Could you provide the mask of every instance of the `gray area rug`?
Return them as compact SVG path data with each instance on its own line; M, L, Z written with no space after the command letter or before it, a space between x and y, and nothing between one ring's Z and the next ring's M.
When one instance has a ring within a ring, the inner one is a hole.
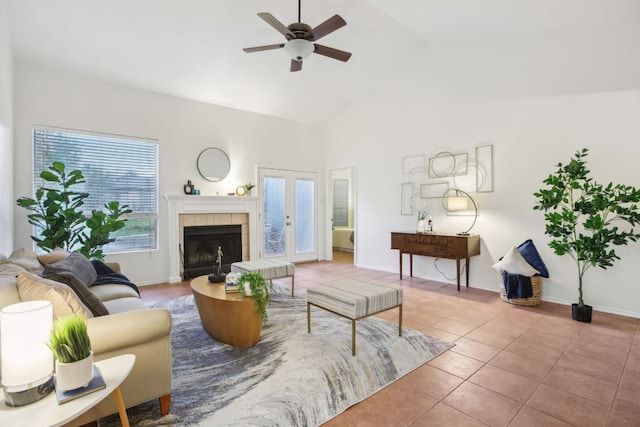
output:
M185 296L169 300L163 303L172 313L174 322L172 342L173 354L173 384L171 414L160 418L157 400L127 410L132 426L316 426L327 421L448 349L453 345L404 327L403 336L398 337L398 325L372 316L357 322L357 356L351 356L351 321L312 306L312 334L307 333L306 316L306 299L303 295L292 299L287 288L275 288L272 303L268 309L269 319L263 326L260 340L256 346L249 348L236 348L212 339L202 328L193 297ZM99 426L119 426L117 415L100 420Z

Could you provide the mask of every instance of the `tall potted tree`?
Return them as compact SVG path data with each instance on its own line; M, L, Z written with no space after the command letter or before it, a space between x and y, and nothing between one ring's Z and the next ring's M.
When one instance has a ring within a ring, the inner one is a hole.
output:
M18 205L32 211L28 216L29 222L41 230L39 236L32 236L38 247L46 251L50 251L58 247L68 250L77 250L88 258L104 259L102 248L105 244L112 243L116 239L110 237L111 233L123 228L127 220L120 217L132 212L128 205L121 205L115 200L104 205L105 211L92 210L89 215L81 209L85 199L89 197L89 193L76 191L75 186L85 182L82 172L78 170L67 172L64 164L60 162L53 162L52 166L39 174L46 184L36 190L35 198L22 197L17 200Z
M569 255L576 263L578 274L578 304L572 304L572 316L576 321L591 322L592 307L583 302L583 276L589 268L597 266L604 269L612 267L615 261L620 259L613 247L637 240L640 236L633 228L640 220L638 204L640 200L640 191L632 186L609 183L605 185L598 184L591 177L585 159L588 154L588 148L577 151L568 164L558 163L556 172L548 176L543 182L547 186L533 194L537 199L534 209L544 211L545 224L545 233L553 239L548 243L556 255Z

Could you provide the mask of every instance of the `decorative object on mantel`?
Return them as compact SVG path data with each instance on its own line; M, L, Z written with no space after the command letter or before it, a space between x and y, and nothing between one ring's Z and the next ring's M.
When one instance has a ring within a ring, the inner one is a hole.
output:
M246 191L246 195L249 196L251 195L251 190L256 187L251 182L247 182L244 186L244 187Z
M238 186L236 189L235 195L240 196L246 196L247 192L245 186Z
M189 195L192 194L194 188L191 180L188 180L186 184L183 186L184 192L184 193Z
M640 238L640 233L635 232L632 227L640 223L640 189L627 185L610 183L604 186L594 181L584 159L588 154L588 148L577 151L568 164L557 163L557 171L542 181L547 186L533 194L537 199L533 209L544 211L545 231L552 239L548 244L558 256L569 254L576 264L578 272L578 303L572 304L572 316L575 321L590 322L592 315L592 307L583 303L583 277L588 268L597 266L603 269L610 268L619 257L611 246L625 245Z

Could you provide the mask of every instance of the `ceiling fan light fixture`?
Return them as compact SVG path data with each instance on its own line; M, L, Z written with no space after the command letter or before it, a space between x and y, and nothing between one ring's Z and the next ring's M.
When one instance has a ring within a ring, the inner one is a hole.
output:
M309 57L314 50L314 44L304 39L291 39L285 44L284 49L291 58L298 61L301 61Z

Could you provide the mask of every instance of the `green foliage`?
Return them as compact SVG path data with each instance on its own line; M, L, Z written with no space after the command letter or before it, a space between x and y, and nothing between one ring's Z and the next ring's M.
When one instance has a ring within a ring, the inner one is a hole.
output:
M240 276L237 282L239 292L244 296L246 296L244 285L244 283L248 283L252 296L255 300L257 309L262 318L263 322L268 320L268 315L266 309L267 305L271 302L270 288L269 284L260 273L252 272L243 272Z
M91 351L91 344L85 320L83 316L79 314L75 314L58 318L54 322L49 341L47 345L51 350L58 361L64 363L69 363L78 361L88 357Z
M249 182L244 185L245 190L248 192L256 186L250 182Z
M557 172L548 176L543 182L547 186L533 194L537 199L534 209L543 211L546 222L545 233L553 238L548 244L557 255L568 255L576 261L579 281L579 306L584 306L582 286L584 273L591 267L599 267L605 269L612 266L619 257L611 246L625 245L630 241L636 241L640 236L632 227L640 222L640 213L638 207L640 200L640 190L630 186L610 183L606 185L597 184L591 177L585 159L589 150L585 148L576 153L568 164L557 163ZM618 224L624 227L619 229Z
M45 186L36 190L35 198L22 197L17 200L18 205L32 211L28 216L29 223L41 229L40 237L32 236L37 245L47 252L59 247L68 251L77 250L89 258L103 259L102 246L115 240L109 237L111 233L124 227L126 219L121 219L122 216L132 212L127 205L120 205L118 201L105 204L106 212L94 210L87 217L81 208L85 199L89 197L88 193L75 191L71 187L86 182L81 171L75 170L67 173L64 164L60 162L53 162L52 166L41 172L40 177L46 182Z

